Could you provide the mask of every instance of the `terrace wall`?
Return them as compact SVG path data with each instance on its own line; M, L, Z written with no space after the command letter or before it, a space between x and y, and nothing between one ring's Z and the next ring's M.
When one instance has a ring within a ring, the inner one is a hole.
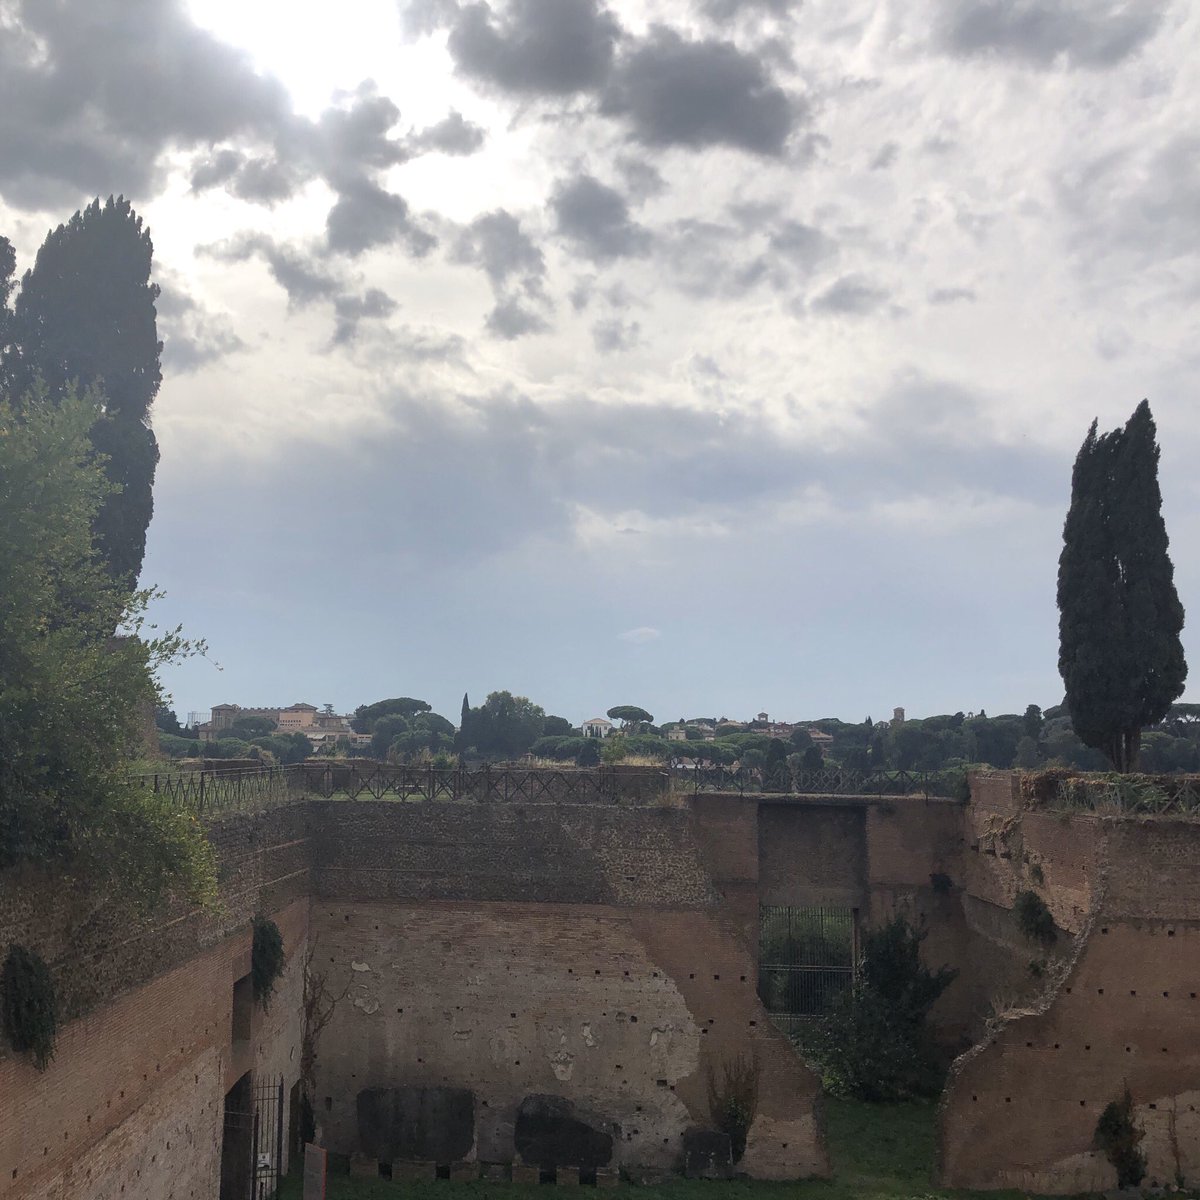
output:
M1164 1185L1200 1179L1200 863L1200 825L1180 817L1125 818L1021 811L1013 776L981 781L970 814L975 836L966 876L974 902L1006 913L1017 891L1028 887L1043 896L1064 933L1062 974L1014 1009L983 1042L957 1061L942 1104L940 1138L941 1178L949 1186L1069 1193L1112 1188L1116 1171L1092 1145L1096 1122L1105 1105L1129 1086L1145 1136L1150 1181Z
M43 1073L24 1057L0 1048L0 1193L15 1200L116 1200L155 1200L216 1196L219 1179L224 1094L246 1069L292 1082L298 1076L303 950L308 940L308 851L305 806L295 804L266 814L227 817L211 829L220 864L222 907L213 913L190 909L138 918L126 911L94 908L80 882L26 871L0 876L0 949L15 941L37 949L50 963L63 1011L55 1058ZM256 910L273 914L283 933L288 962L267 1015L256 1011L248 1041L232 1041L233 983L250 970L250 918Z

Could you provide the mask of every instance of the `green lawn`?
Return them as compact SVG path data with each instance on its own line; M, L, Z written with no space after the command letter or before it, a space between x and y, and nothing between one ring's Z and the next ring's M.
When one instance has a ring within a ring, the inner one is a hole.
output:
M923 1200L956 1195L934 1189L930 1181L934 1144L934 1109L932 1105L879 1106L830 1099L826 1101L826 1122L835 1175L832 1180L795 1183L676 1181L650 1187L622 1186L602 1194L585 1188L591 1194L611 1195L616 1200L635 1192L638 1200ZM331 1175L328 1182L327 1200L394 1200L402 1193L407 1200L521 1200L535 1193L545 1196L543 1188L482 1182L455 1184L446 1181L393 1183L387 1180L352 1179L347 1176ZM301 1200L301 1182L295 1174L281 1190L281 1200ZM993 1193L994 1200L1023 1198L1021 1192Z

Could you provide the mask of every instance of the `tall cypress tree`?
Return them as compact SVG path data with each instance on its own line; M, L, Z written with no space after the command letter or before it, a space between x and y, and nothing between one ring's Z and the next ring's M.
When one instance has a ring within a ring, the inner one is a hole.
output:
M459 754L463 753L469 748L470 744L468 727L471 714L468 695L465 691L462 703L460 717L460 724L456 740L456 748Z
M108 498L95 519L95 529L103 556L114 579L129 588L135 585L144 555L146 531L153 512L152 486L159 453L148 415L161 381L160 356L162 345L157 336L155 302L160 289L149 281L153 248L148 231L123 196L102 205L98 199L49 234L38 253L34 267L24 275L12 318L12 341L5 373L17 404L39 375L53 398L64 395L72 382L101 389L104 410L92 433L93 445L107 457L106 474L121 490Z
M1135 768L1143 728L1162 719L1183 690L1187 671L1180 637L1184 615L1174 584L1157 475L1159 455L1155 427L1148 403L1143 400L1123 429L1099 435L1094 421L1076 459L1059 569L1060 649L1059 668L1065 683L1067 705L1076 733L1084 743L1102 751L1120 772Z

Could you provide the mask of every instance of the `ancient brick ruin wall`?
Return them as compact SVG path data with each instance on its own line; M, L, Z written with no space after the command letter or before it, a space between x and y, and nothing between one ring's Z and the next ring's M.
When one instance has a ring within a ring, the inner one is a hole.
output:
M957 1062L941 1108L941 1174L946 1185L1062 1193L1109 1189L1115 1185L1115 1170L1092 1144L1099 1113L1128 1083L1145 1136L1150 1181L1171 1185L1179 1174L1193 1184L1200 1176L1200 1049L1200 826L1183 818L1108 819L1093 815L1022 812L1009 779L986 780L971 814L979 846L968 854L969 882L980 902L1002 910L1020 889L1031 888L1043 896L1061 928L1076 936L1064 938L1068 966L1060 981L1046 985L993 1035Z
M971 805L921 799L694 797L649 806L316 801L217 825L225 915L186 913L132 928L110 913L89 914L78 899L29 874L0 877L0 946L21 939L51 959L69 1014L89 1013L63 1029L58 1058L43 1076L21 1058L0 1056L0 1183L18 1197L102 1196L209 1196L220 1153L220 1101L242 1071L298 1077L299 955L311 929L332 989L350 988L318 1050L317 1116L331 1149L356 1149L355 1097L369 1085L460 1085L478 1097L470 1156L487 1161L510 1157L514 1108L528 1093L564 1094L586 1115L620 1124L619 1162L674 1164L683 1128L708 1120L704 1067L753 1046L764 1064L763 1096L744 1166L758 1176L818 1174L828 1166L815 1118L816 1082L778 1035L755 996L758 903L848 905L873 922L899 911L929 921L926 959L963 969L934 1015L945 1038L975 1029L991 997L1042 990L1027 968L1039 951L1020 936L1010 910L1017 891L1030 887L1044 897L1061 928L1060 953L1080 958L1046 1011L1016 1022L959 1065L943 1112L942 1165L949 1183L1070 1190L1112 1177L1089 1147L1097 1113L1127 1074L1147 1130L1152 1172L1169 1183L1177 1144L1185 1175L1200 1156L1189 1090L1192 990L1186 953L1200 933L1195 826L1171 820L1122 823L1023 811L1011 775L977 778ZM232 982L248 970L248 917L259 908L278 914L292 958L285 984L249 1055L230 1041Z
M86 925L80 922L84 901L67 881L24 872L0 877L0 948L17 941L37 949L50 961L67 1020L60 1028L55 1057L44 1073L5 1047L0 1052L0 1192L17 1200L209 1198L217 1193L224 1092L247 1068L293 1081L298 1073L303 949L308 941L308 853L303 805L266 814L226 818L212 832L219 854L223 907L216 913L183 910L134 922L128 913L100 912ZM268 1014L254 1013L251 1038L242 1046L231 1042L233 983L249 970L251 914L260 910L272 914L280 926L289 960Z
M825 1172L828 1166L814 1116L817 1083L773 1026L757 998L754 948L706 867L687 808L619 809L586 807L333 804L324 806L315 867L314 934L333 992L350 989L318 1046L317 1117L330 1148L350 1153L360 1146L355 1099L367 1087L462 1086L476 1095L475 1139L463 1156L484 1161L510 1160L516 1109L527 1094L557 1094L571 1099L582 1113L620 1126L615 1163L673 1166L679 1161L685 1127L708 1122L705 1067L754 1050L763 1066L759 1112L743 1164L754 1176L786 1178Z

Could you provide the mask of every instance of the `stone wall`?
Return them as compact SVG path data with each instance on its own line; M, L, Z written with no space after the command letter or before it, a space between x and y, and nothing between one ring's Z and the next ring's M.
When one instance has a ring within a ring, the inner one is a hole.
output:
M1061 970L1012 1007L995 1031L956 1063L942 1104L940 1139L941 1177L948 1186L1068 1193L1113 1188L1116 1172L1092 1144L1097 1118L1128 1082L1144 1130L1150 1181L1163 1185L1200 1179L1200 1097L1197 1086L1200 1057L1200 824L1179 817L1124 819L1021 811L1008 779L984 780L971 814L976 838L965 859L975 902L1006 917L1017 890L1033 889L1045 899L1062 931Z
M828 1170L814 1115L817 1083L776 1030L757 999L754 945L724 900L696 834L696 816L689 808L526 807L331 802L318 807L312 929L333 993L348 989L318 1047L317 1116L330 1149L350 1154L361 1149L358 1094L382 1088L462 1088L475 1095L474 1134L463 1156L489 1162L513 1159L516 1111L527 1095L563 1095L600 1127L617 1127L612 1163L673 1167L680 1159L684 1129L708 1122L707 1072L748 1051L763 1065L759 1112L743 1166L759 1178L792 1178ZM741 825L755 848L754 802L742 803Z
M950 1185L1068 1191L1111 1184L1112 1168L1089 1147L1097 1115L1128 1079L1145 1128L1153 1178L1200 1175L1195 1065L1200 985L1191 966L1200 936L1200 839L1192 822L1167 818L1128 821L1024 811L1013 775L994 773L974 779L972 804L918 798L697 796L642 804L309 801L213 824L225 904L217 913L182 910L143 920L95 905L68 882L28 872L0 876L0 948L20 940L50 960L68 1018L48 1072L0 1050L0 1191L25 1198L211 1196L219 1164L223 1094L243 1073L298 1078L303 953L311 947L334 995L347 990L318 1048L316 1117L330 1150L361 1153L360 1095L379 1089L456 1089L472 1103L462 1156L488 1162L514 1157L517 1110L526 1096L563 1096L584 1120L615 1136L614 1163L674 1166L686 1127L708 1121L707 1072L750 1050L763 1066L760 1106L743 1166L757 1177L786 1178L826 1172L816 1081L776 1030L756 997L759 903L855 907L865 923L900 913L927 924L926 960L962 970L934 1013L937 1030L948 1042L980 1032L988 1006L1003 1000L1011 1016L957 1062L941 1113L941 1174ZM277 914L291 958L278 996L248 1042L232 1039L232 986L249 968L249 917L259 909ZM1043 896L1061 932L1050 954L1022 937L1011 911L1020 890Z
M49 961L64 1011L54 1059L43 1073L4 1046L0 1051L0 1192L17 1200L116 1200L162 1200L215 1197L219 1178L224 1094L246 1069L292 1082L298 1075L303 952L308 942L308 852L303 805L266 814L225 818L211 830L220 860L221 906L212 912L184 909L137 919L119 909L94 907L78 882L29 872L0 875L0 952L16 941L37 949ZM282 930L288 964L267 1014L255 1011L249 1040L235 1044L232 1038L233 983L250 970L250 917L259 910L272 914Z

